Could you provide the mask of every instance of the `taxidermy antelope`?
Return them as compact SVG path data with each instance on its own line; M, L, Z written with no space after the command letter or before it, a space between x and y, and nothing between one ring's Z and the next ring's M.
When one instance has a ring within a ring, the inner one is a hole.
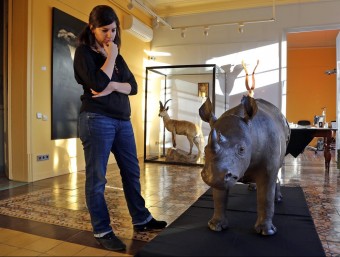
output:
M200 129L193 123L188 121L182 120L175 120L170 118L168 112L169 107L166 107L166 104L172 99L170 99L166 101L164 105L163 105L161 101L159 101L160 105L159 116L163 118L164 125L167 130L172 133L172 139L173 147L176 148L176 134L179 135L185 135L189 141L190 145L190 150L189 155L191 155L193 146L193 144L195 144L198 150L198 155L200 155L200 142L199 144Z

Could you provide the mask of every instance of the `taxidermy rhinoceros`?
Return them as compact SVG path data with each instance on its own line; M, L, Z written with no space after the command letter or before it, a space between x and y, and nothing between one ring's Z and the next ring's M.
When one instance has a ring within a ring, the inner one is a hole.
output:
M271 235L275 234L277 230L272 221L274 213L275 194L279 186L277 182L278 172L283 163L290 136L290 129L287 121L277 107L267 101L260 99L255 99L249 96L243 96L241 104L227 111L217 119L212 112L211 103L209 97L199 109L199 113L202 120L209 123L211 128L209 136L208 142L205 148L205 164L201 174L203 181L213 188L214 212L212 219L208 222L209 228L215 231L220 231L228 227L228 222L225 212L229 190L236 182L251 183L256 183L257 197L257 220L255 226L257 233L264 235ZM279 194L276 199L280 200Z

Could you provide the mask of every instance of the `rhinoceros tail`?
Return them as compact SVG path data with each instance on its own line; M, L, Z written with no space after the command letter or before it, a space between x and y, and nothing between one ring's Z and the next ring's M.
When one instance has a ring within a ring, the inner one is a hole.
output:
M206 100L199 109L199 115L203 121L204 121L210 124L211 127L217 119L216 118L212 110L212 104L209 98L208 96Z

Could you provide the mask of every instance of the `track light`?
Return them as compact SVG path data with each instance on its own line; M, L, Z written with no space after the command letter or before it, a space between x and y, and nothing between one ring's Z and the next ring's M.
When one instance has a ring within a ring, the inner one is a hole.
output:
M239 25L238 29L239 33L243 33L244 31L244 23L239 23Z
M208 36L208 33L209 27L205 26L207 27L204 27L204 32L203 32L205 36Z
M158 29L160 25L160 22L158 18L156 17L155 17L152 22L153 24L152 23L153 27L153 28Z
M129 0L131 1L128 3L127 7L129 10L133 9L134 5L133 4L133 0Z
M185 29L198 28L204 28L203 34L208 37L208 28L214 27L216 26L220 26L237 25L238 31L240 33L244 33L244 30L245 24L252 24L268 22L275 22L276 20L275 5L275 1L277 0L272 0L272 17L270 18L261 19L249 20L244 20L227 22L223 22L207 24L201 24L185 26ZM169 23L169 27L173 30L178 29L182 30L181 35L182 37L186 37L183 31L183 27L181 26L175 27L177 26L171 26ZM133 0L137 2L141 0L139 0Z
M184 38L186 37L185 30L186 32L186 28L182 28L181 31L181 37Z

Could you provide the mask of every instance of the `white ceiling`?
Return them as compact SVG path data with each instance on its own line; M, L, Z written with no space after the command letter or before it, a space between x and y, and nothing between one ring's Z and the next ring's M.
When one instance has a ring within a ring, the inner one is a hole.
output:
M158 15L161 17L182 16L219 11L256 8L261 7L271 7L275 2L275 7L282 5L307 3L316 2L321 2L326 0L250 0L143 0L138 0L141 1ZM321 31L317 31L293 33L287 34L287 40L288 48L327 47L335 47L336 37L340 30L325 30Z
M275 2L275 6L291 4L298 4L310 2L321 2L326 0L144 0L142 2L157 13L160 17L169 17L173 16L184 15L217 11L233 10L240 9L246 9L272 6Z

